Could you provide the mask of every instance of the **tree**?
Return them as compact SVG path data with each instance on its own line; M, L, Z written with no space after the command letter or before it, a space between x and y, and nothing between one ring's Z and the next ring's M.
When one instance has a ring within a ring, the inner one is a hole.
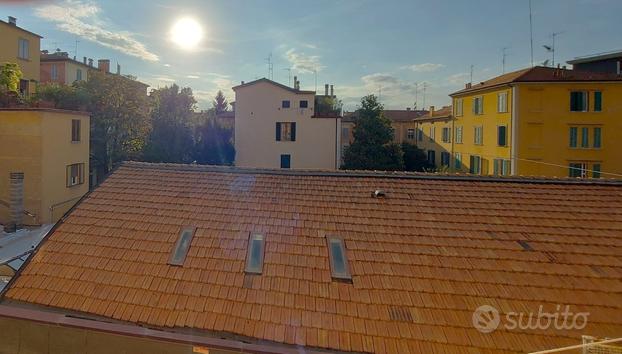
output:
M383 111L383 107L374 95L370 95L362 98L361 103L361 108L357 110L357 116L353 133L354 137L354 142L345 150L344 157L344 169L383 170L403 170L404 164L402 148L397 144L393 142L393 130L389 119L384 116Z
M0 70L0 87L5 90L9 92L13 92L17 93L19 90L19 84L22 77L22 73L18 64L8 62L3 64Z
M91 114L90 144L91 150L91 166L97 169L99 173L107 174L116 162L138 158L144 146L145 140L150 129L149 114L149 103L145 89L142 85L125 77L107 74L96 71L90 71L88 81L82 81L76 84L76 90L83 90L88 97L87 104L87 109Z
M216 114L219 114L227 111L228 109L228 103L222 91L220 89L217 93L213 102L213 106Z
M173 85L151 91L150 95L153 105L151 116L152 129L143 156L146 161L152 162L185 163L192 162L192 153L194 142L191 126L192 117L196 105L196 101L190 88L180 88L175 83Z
M207 112L208 116L206 120L198 129L197 134L198 138L196 142L194 158L196 162L200 164L219 165L232 165L235 157L235 149L233 145L233 129L222 126L216 118L216 113L214 108Z
M403 152L404 166L404 170L409 171L416 171L423 172L432 167L433 167L428 161L425 152L421 149L419 149L416 145L404 142L401 146Z
M55 108L73 110L84 110L89 99L88 94L84 88L53 83L40 85L35 96L35 100L40 100L52 102Z

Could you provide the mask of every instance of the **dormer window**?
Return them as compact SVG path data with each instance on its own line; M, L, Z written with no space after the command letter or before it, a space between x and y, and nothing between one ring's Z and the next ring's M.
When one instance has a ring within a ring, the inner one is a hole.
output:
M246 267L245 271L248 273L261 274L263 269L263 266L265 239L264 235L259 233L251 233L249 238L247 258Z
M333 236L327 236L327 243L329 254L330 265L332 278L342 280L350 280L352 279L346 255L344 242L341 238Z

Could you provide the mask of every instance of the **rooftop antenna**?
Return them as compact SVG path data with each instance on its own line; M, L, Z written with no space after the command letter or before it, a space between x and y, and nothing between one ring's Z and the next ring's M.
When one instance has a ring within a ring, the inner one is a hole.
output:
M533 35L532 16L532 2L533 1L529 0L529 15L530 35L530 40L531 60L531 64L532 68L534 66L533 45Z
M472 63L470 66L470 82L472 85L473 81L473 72L474 66Z
M552 53L552 67L556 66L555 65L555 40L556 36L557 36L563 33L564 32L554 32L551 34L552 40L552 44L551 46L545 45L542 46L549 52Z
M317 67L315 67L313 71L314 72L315 84L315 91L317 94Z
M503 47L502 50L502 72L504 75L505 71L505 66L506 62L507 52L508 47Z
M286 68L282 70L288 71L288 86L291 86L291 73L292 69L290 68Z
M265 60L267 61L268 67L268 78L271 80L273 80L273 67L272 58L272 54L271 51L269 55Z
M77 58L78 49L78 45L79 41L77 38L75 41L75 42L74 61L76 57Z
M426 105L426 101L425 103L426 98L426 94L427 82L424 82L423 85L423 106L425 109Z
M414 110L418 109L417 108L418 98L418 86L419 84L415 82L414 84L415 88L415 95Z

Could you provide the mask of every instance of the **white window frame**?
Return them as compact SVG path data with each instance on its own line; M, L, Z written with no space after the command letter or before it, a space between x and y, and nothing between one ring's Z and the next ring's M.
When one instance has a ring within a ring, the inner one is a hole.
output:
M481 125L479 126L475 126L474 129L474 145L483 145L483 126Z
M455 108L455 114L457 117L462 116L463 116L463 98L458 98L456 99Z
M432 126L430 128L430 133L429 140L433 142L435 141L435 128L436 127Z
M474 115L483 115L483 99L484 97L480 95L480 96L473 97L472 109Z
M508 111L508 102L507 98L508 94L507 92L500 92L502 93L498 93L498 100L497 105L498 113L507 113Z
M455 143L460 144L464 143L463 142L463 126L458 126L460 127L456 127L455 138Z
M18 53L17 57L21 59L29 60L30 59L29 50L29 40L24 38L19 38L18 41Z
M451 128L449 127L442 127L442 142L446 143L450 143L451 141Z

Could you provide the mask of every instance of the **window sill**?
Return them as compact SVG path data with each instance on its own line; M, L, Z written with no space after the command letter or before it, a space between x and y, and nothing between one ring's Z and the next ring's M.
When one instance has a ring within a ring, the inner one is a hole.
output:
M21 60L22 61L30 62L32 61L28 58L23 58L18 56L17 59Z
M71 144L79 144L82 142L80 141L73 141L72 139Z
M71 188L69 189L80 186L84 184L84 182L81 183L72 185L67 185L66 188Z

